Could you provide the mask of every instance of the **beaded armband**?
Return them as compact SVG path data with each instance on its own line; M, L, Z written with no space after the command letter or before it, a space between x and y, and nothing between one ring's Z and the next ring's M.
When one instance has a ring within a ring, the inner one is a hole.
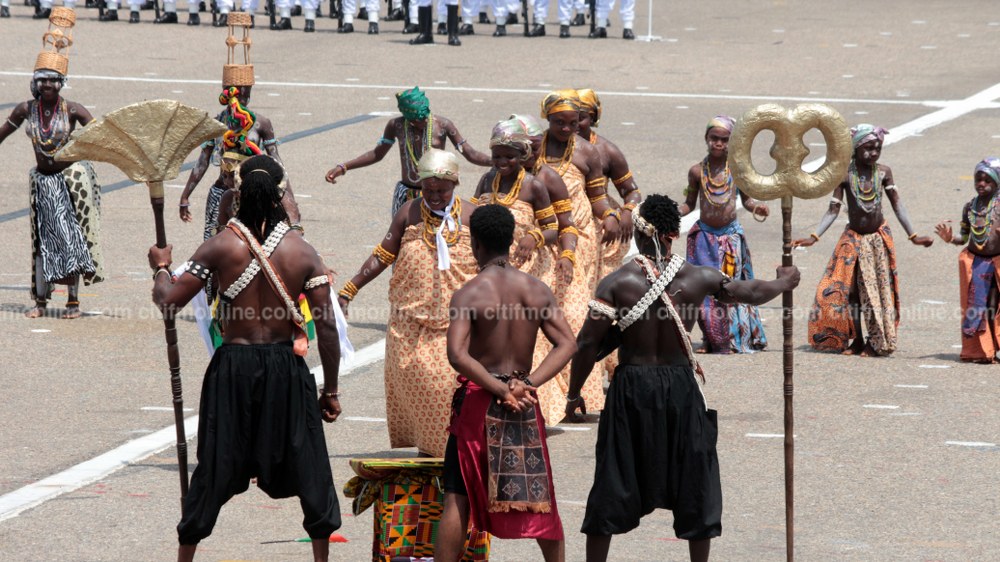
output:
M560 258L567 258L575 267L576 263L576 255L574 250L563 250L560 254Z
M342 297L351 302L356 296L359 290L357 286L351 281L348 281L342 289L338 292L338 296Z
M572 204L570 199L563 199L556 201L552 202L552 207L555 213L559 214L572 211Z
M570 234L574 235L579 236L579 230L575 226L571 225L564 228L560 230L559 235Z
M632 201L634 202L627 202L622 206L622 210L625 211L634 212L635 210L639 205L639 203Z
M534 216L537 222L556 215L554 209L552 205L548 206L548 207L535 211Z
M395 143L395 139L388 139L384 137L380 137L378 141L377 142L377 146L387 145L391 146Z
M558 230L558 222L556 221L551 221L553 222L546 223L541 225L541 230L543 231L554 230Z
M601 177L589 181L585 184L587 189L603 187L607 186L607 177Z
M397 256L394 254L384 249L380 243L373 249L373 254L379 262L386 266L392 265L395 261Z
M262 147L275 146L281 143L280 142L279 140L275 138L271 139L263 140L260 144Z
M588 308L595 313L605 317L613 321L617 321L617 312L612 306L596 300L590 300L588 303Z
M473 204L478 205L480 204L479 198L477 197L471 197L470 200Z
M615 185L619 187L620 184L625 182L633 177L633 175L631 171L630 171L626 173L626 174L619 178L615 179L612 180Z
M620 214L618 210L611 208L607 208L603 213L600 220L603 220L610 216L614 217L614 218L620 222Z
M6 121L14 130L20 129L18 128L21 126L16 124L8 118Z
M839 199L835 197L831 196L830 201L831 204L841 205L842 203L843 202Z
M544 244L544 238L540 229L534 229L527 232L527 234L532 236L536 241L536 249L541 248Z
M589 200L591 204L593 204L603 199L607 198L607 193L603 193L597 196L592 196L588 197Z
M202 281L207 281L213 272L203 265L193 261L189 261L185 263L187 272L190 273Z
M330 283L330 278L326 275L320 275L307 280L304 286L304 290L310 290L317 287Z
M892 190L896 190L897 188L898 187L894 184L891 184L886 186L883 188L887 191Z

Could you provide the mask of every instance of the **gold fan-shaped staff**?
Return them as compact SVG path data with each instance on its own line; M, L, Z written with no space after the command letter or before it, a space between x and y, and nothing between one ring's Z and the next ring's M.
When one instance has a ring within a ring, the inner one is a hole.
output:
M148 185L154 216L157 247L164 248L167 243L163 216L164 202L163 182L177 177L182 164L189 154L203 142L220 136L228 129L202 110L192 108L171 100L154 100L131 105L117 110L73 133L70 141L54 157L60 161L90 160L111 163L136 182L144 182ZM182 503L188 489L187 446L183 414L183 400L175 320L171 314L164 313L164 324L174 409Z
M764 104L746 112L736 123L729 145L729 164L735 184L752 197L761 200L781 199L783 224L783 243L782 266L793 266L791 228L793 198L813 199L829 194L846 175L852 154L849 129L840 114L824 104L802 104L791 110L772 104ZM790 562L794 559L794 491L793 378L794 370L793 331L793 291L783 293L784 446L786 522L786 558ZM753 140L762 130L771 130L776 137L769 153L777 164L775 172L768 176L760 175L752 165L751 152ZM826 145L826 160L819 169L812 173L802 170L803 159L810 153L803 140L805 132L817 128L823 135Z

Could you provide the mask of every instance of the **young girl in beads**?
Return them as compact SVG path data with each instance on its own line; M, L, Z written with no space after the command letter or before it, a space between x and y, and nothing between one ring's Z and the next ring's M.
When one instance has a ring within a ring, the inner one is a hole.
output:
M993 223L997 216L998 185L1000 181L1000 158L990 157L978 163L975 169L974 184L977 195L963 207L960 223L960 236L955 238L948 219L936 225L935 231L945 242L961 246L968 242L968 246L959 254L960 298L963 310L962 325L962 348L960 357L962 361L990 364L996 363L996 354L1000 347L1000 318L997 314L1000 295L998 288L998 273L1000 269L1000 237L996 233Z
M887 197L910 242L929 248L933 242L932 237L916 235L895 184L891 168L878 163L886 130L869 124L861 124L851 130L854 153L846 177L834 191L827 211L810 237L794 241L793 246L805 247L814 245L838 216L845 193L848 207L848 224L837 243L832 257L817 288L815 302L809 318L809 343L814 349L841 352L846 355L883 356L891 354L896 348L899 317L899 293L893 237L882 212L882 197ZM862 317L868 338L862 336Z

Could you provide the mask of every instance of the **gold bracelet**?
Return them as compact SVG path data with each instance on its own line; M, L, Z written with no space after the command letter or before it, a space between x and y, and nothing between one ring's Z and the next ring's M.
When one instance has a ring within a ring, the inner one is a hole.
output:
M541 230L544 231L553 230L557 230L558 228L558 222L556 221L551 221L553 222L546 223L542 225L541 226Z
M559 258L567 258L575 267L576 263L576 258L575 251L566 249L562 251Z
M622 210L625 211L634 212L637 207L638 207L639 203L633 202L627 202L623 205Z
M586 184L586 188L606 187L607 183L607 177L601 177L588 181Z
M473 204L478 205L479 205L479 198L475 197L470 198L470 200Z
M545 208L535 211L534 216L536 221L540 221L555 215L555 212L551 204Z
M538 229L534 229L527 232L527 234L531 235L536 241L536 249L541 247L545 245L543 233Z
M609 216L613 216L616 220L620 222L620 214L617 209L611 208L607 208L604 212L601 217L601 221L605 219Z
M560 214L566 212L570 212L572 209L572 204L570 199L564 199L552 202L552 207L555 213Z
M560 230L559 235L561 236L565 234L570 234L574 235L579 236L579 231L574 225L570 225Z
M629 171L623 176L617 179L614 179L613 182L616 186L619 184L624 182L633 177L633 175L631 171Z
M384 249L380 243L373 250L373 254L379 262L386 266L392 265L395 261L397 256L394 254Z
M913 233L907 238L910 240L912 240L918 236L918 234L917 233Z
M819 241L820 239L820 238L815 232L810 234L810 237L814 239L814 241Z
M605 193L600 194L602 195L588 197L589 200L591 204L595 203L603 199L607 199L607 194Z
M355 298L358 293L359 289L352 281L348 281L342 289L338 292L338 296L342 297L349 301L351 301Z

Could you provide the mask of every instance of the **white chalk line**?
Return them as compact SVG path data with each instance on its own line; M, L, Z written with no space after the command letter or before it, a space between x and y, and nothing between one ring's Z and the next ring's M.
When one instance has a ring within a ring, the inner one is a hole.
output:
M956 441L946 441L945 444L948 445L962 446L966 447L981 448L990 448L997 447L997 444L993 443L985 442L978 442Z
M623 97L644 98L734 100L779 102L783 101L858 104L899 105L933 107L947 107L962 100L861 99L836 97L744 95L638 91L628 92L602 90L599 94L603 97ZM363 89L400 91L413 87L408 85L342 83L298 82L257 80L255 87L342 89ZM180 84L200 84L217 86L218 79L185 79L142 77L129 77L98 75L73 75L73 81L83 80ZM520 88L498 88L433 85L420 87L426 91L503 94L523 94L546 95L551 89ZM31 77L32 73L11 71L0 71L0 76Z
M174 427L168 427L155 433L127 443L111 451L59 473L0 497L0 522L48 500L98 480L130 463L141 460L172 445L175 437ZM1000 94L1000 83L964 99L949 103L946 107L896 127L885 141L886 145L920 134L924 130L958 118L966 114L991 104ZM342 376L354 369L381 360L384 356L384 339L359 351L349 367L342 369ZM86 76L74 76L74 79L104 79L120 81L130 80L181 83L195 83L216 84L214 80L196 81ZM626 93L602 93L602 95L627 95L639 97L668 97L682 94ZM198 415L185 420L188 440L196 434ZM405 89L398 86L365 86L329 85L329 87L355 87ZM717 99L761 99L765 98L706 96L689 96ZM509 93L548 93L541 90L510 90ZM779 434L747 434L748 437L777 437ZM0 75L30 76L30 73L14 73L0 71ZM276 85L302 86L305 84L283 83L270 83ZM479 91L500 93L505 90L475 89ZM322 379L322 369L314 369L318 379ZM822 158L808 164L815 165ZM461 89L430 87L434 89ZM692 219L693 213L684 219Z
M58 473L23 487L0 497L0 521L14 517L28 509L102 479L116 471L176 444L176 428L172 425L163 429L128 442L110 451ZM357 352L351 362L343 364L340 371L341 377L381 359L384 354L385 339L381 339ZM195 415L184 419L187 441L196 436L199 417ZM322 380L323 374L321 366L311 369L319 384Z

